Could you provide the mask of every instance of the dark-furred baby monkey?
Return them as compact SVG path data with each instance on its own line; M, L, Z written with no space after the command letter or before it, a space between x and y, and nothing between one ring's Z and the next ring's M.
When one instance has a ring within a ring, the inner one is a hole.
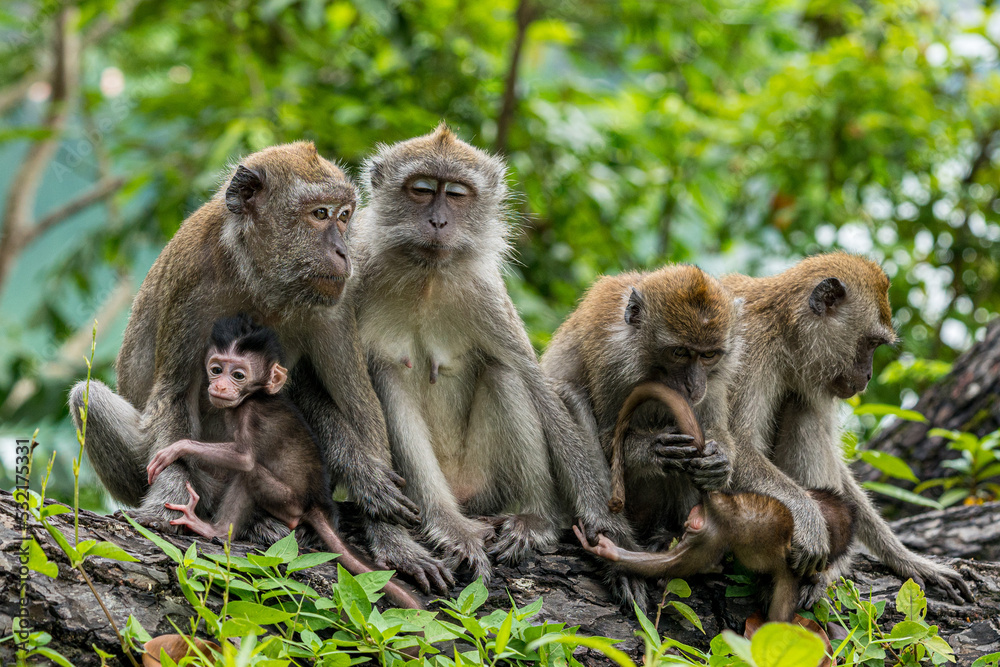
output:
M790 510L774 498L754 493L726 493L718 491L702 491L701 502L690 510L683 536L675 547L665 552L654 553L634 551L619 547L607 536L601 535L596 546L590 545L581 527L574 526L574 532L586 550L627 570L648 577L682 577L720 571L722 558L730 552L751 571L770 575L774 584L768 615L770 621L792 621L797 608L802 577L794 573L789 564L793 523ZM619 512L624 493L623 474L620 463L624 435L635 409L648 400L657 400L674 413L679 431L691 435L693 444L699 448L704 447L704 438L690 404L677 392L660 383L648 382L637 386L625 401L619 415L612 447L612 509ZM855 506L831 491L813 490L808 493L818 504L825 518L831 550L831 562L847 553L853 538Z
M170 523L186 527L204 537L226 537L231 525L233 536L239 539L262 513L270 514L293 530L301 524L311 525L330 551L340 554L340 563L353 574L373 570L351 550L336 532L336 508L331 499L330 484L315 437L295 405L280 391L287 380L287 370L281 365L283 354L275 331L255 324L247 315L221 319L214 325L206 360L209 400L214 407L223 410L233 442L202 442L184 438L156 453L146 468L150 485L165 468L183 457L188 464L196 462L222 474L216 476L223 488L214 490L221 498L211 524L194 513L200 497L188 481L189 502L184 505L165 502L166 508L183 513ZM391 580L384 590L396 605L419 609L423 607L415 595Z

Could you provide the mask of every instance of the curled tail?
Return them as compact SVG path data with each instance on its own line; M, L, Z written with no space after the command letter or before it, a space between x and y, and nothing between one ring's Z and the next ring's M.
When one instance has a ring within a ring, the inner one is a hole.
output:
M610 510L615 513L620 513L624 508L625 489L623 441L631 419L636 409L642 404L650 400L657 400L666 406L673 414L680 431L695 438L693 445L702 451L704 444L704 436L693 410L687 400L678 392L659 382L649 381L637 385L625 401L618 414L611 447L611 462L612 494L608 504Z

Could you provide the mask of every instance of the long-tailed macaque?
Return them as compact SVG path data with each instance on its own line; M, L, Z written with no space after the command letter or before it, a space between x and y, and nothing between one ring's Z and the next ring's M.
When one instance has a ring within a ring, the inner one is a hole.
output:
M488 578L491 572L490 552L502 561L515 562L533 548L555 542L558 511L548 447L574 447L578 437L565 409L545 382L523 324L507 292L502 273L508 249L506 164L500 159L462 142L443 124L427 135L382 148L363 167L369 203L359 214L350 238L358 269L358 288L351 295L372 381L382 403L395 465L408 482L405 491L421 509L423 537L457 564L466 561L477 574ZM373 552L379 565L393 568L419 546L402 530L381 526L373 530ZM487 549L495 530L496 541Z
M843 252L809 257L781 274L761 279L732 274L721 282L737 296L745 299L741 320L745 345L738 381L730 385L730 426L737 449L734 457L732 488L760 493L776 498L790 510L793 518L792 563L797 575L826 571L816 586L804 593L803 602L809 605L823 593L828 582L844 574L849 562L846 558L834 567L826 568L831 550L820 505L805 489L818 487L829 488L857 505L856 534L863 545L901 578L938 585L956 602L971 598L970 590L957 571L909 551L893 533L851 473L842 456L837 412L840 401L865 390L872 375L874 350L898 340L892 325L888 291L890 283L884 271L873 261Z
M288 377L278 336L273 330L255 324L247 315L221 319L213 326L206 362L209 402L222 412L234 440L226 442L203 442L185 438L157 452L146 468L150 486L174 462L195 463L213 472L213 494L220 499L210 522L195 514L200 497L189 481L186 486L191 500L185 504L165 503L166 508L181 512L181 517L170 521L172 525L183 526L204 537L244 538L263 513L276 518L292 530L304 524L312 528L331 552L340 554L339 562L353 574L372 571L341 538L336 530L337 514L319 445L305 419L282 390ZM384 589L395 605L420 610L423 606L410 591L391 579Z
M206 399L202 351L214 321L243 311L277 330L295 375L289 393L318 436L332 481L345 484L367 523L418 525L419 508L402 493L403 480L392 470L384 420L367 372L364 354L359 346L352 312L338 304L352 270L344 235L356 207L356 189L339 168L319 155L312 143L302 142L272 147L249 156L230 172L217 194L187 219L150 269L134 302L117 361L118 395L100 382L91 381L86 451L101 481L115 499L127 505L139 505L138 520L166 530L176 513L164 505L186 503L185 483L204 473L199 469L169 468L149 486L145 468L156 453L181 439L227 440L223 417ZM419 553L395 567L422 580L441 576L441 562ZM250 533L268 543L288 530L268 517ZM70 392L71 413L78 422L84 401L83 382ZM198 511L215 512L217 499L204 495Z
M590 545L596 545L601 532L626 549L635 549L637 542L654 550L664 546L698 500L702 489L724 488L730 475L729 453L733 447L727 425L728 408L727 389L739 359L740 341L737 332L738 306L718 281L694 266L671 265L649 273L627 273L599 279L556 333L540 363L584 435L584 447L554 453L574 474L565 493L574 499ZM608 507L613 434L622 405L638 384L653 380L667 385L690 402L708 440L703 450L695 446L691 435L679 433L673 415L660 403L641 404L623 433L621 459L625 496L625 514L612 514ZM645 583L614 565L607 575L613 594L625 604L645 604Z
M591 546L580 527L574 526L574 531L585 550L620 565L624 569L648 577L688 577L692 575L721 571L721 560L729 551L751 571L771 575L773 591L769 606L768 620L791 622L798 606L802 577L794 573L789 564L793 523L790 511L775 499L753 493L729 493L718 491L703 491L700 502L692 508L684 525L685 532L675 547L660 553L639 552L622 548L602 534L597 545ZM704 438L691 407L679 393L659 383L647 382L637 386L626 400L619 414L612 444L612 508L620 507L623 497L622 471L620 465L624 434L636 408L647 400L658 400L673 413L680 432L690 435L694 446L703 448ZM848 554L853 535L855 508L852 503L829 491L811 490L809 494L819 505L824 516L831 547L831 562Z

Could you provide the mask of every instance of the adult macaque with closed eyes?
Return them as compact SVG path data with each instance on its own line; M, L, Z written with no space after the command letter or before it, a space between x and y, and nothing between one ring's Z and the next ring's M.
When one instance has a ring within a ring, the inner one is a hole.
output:
M840 401L864 390L871 378L874 352L879 346L896 342L888 298L889 280L882 268L868 259L840 252L808 258L779 275L764 278L730 275L722 283L745 301L742 318L746 350L739 371L740 379L730 390L730 427L737 445L732 488L771 495L790 509L794 522L792 565L799 575L825 570L830 548L820 507L804 489L822 487L840 493L858 507L856 535L868 550L902 578L940 586L955 602L972 598L968 587L956 571L911 552L898 540L860 486L842 458L837 413ZM844 574L847 559L827 569L819 584L804 593L804 603L811 604L824 590L828 581Z
M214 196L185 221L149 271L134 302L117 363L118 395L98 381L90 385L87 453L99 477L115 499L127 505L140 505L137 517L148 524L169 529L169 519L178 516L163 503L182 504L188 499L185 484L209 473L197 466L169 468L149 486L144 468L157 452L184 438L223 440L228 438L221 414L207 402L202 351L214 321L244 311L278 331L295 375L290 392L318 436L333 480L343 482L369 522L419 522L417 507L401 492L402 480L392 471L381 409L366 372L365 360L357 341L352 313L338 304L351 268L344 236L356 205L356 189L339 168L319 155L312 143L301 142L267 148L244 159ZM414 558L398 568L419 577L439 572L436 560ZM255 529L264 543L288 531L268 519ZM70 392L71 413L77 421L83 402L83 382ZM216 510L215 497L202 498L207 512Z
M382 403L395 465L407 480L406 493L420 506L424 538L458 562L466 561L478 575L488 578L492 571L486 543L496 530L492 552L503 561L516 562L531 548L555 542L556 501L546 443L564 443L576 435L568 416L545 382L522 323L506 291L501 271L508 251L509 225L505 219L506 167L502 160L462 142L443 124L427 135L382 148L363 167L370 202L359 214L350 238L358 269L358 289L351 294L372 381ZM383 526L373 528L373 551L380 566L393 568L418 546L404 531Z
M300 412L282 390L287 378L281 347L275 331L255 324L249 317L245 315L219 320L213 328L206 360L209 402L222 412L233 441L208 443L185 438L157 452L146 468L150 485L177 460L189 465L195 462L214 471L211 492L220 499L210 522L194 513L201 498L189 481L186 486L191 500L185 504L166 503L165 508L181 512L181 517L170 521L173 526L185 526L200 536L224 538L231 532L235 539L244 538L263 513L272 516L292 530L304 524L312 528L331 552L340 554L339 562L353 574L372 571L339 536L336 529L337 514L318 442ZM422 604L405 588L390 579L384 590L396 605L422 610Z
M601 532L626 549L635 549L635 538L655 550L665 543L671 530L680 527L691 508L699 501L699 488L714 489L724 487L730 474L729 454L733 448L727 425L728 408L727 389L738 361L740 342L737 333L737 305L718 281L693 266L675 265L647 273L627 273L602 278L590 289L576 310L558 330L540 362L584 435L587 446L569 452L567 467L576 472L567 491L574 499L590 545L596 545ZM662 382L690 402L708 440L703 450L695 446L691 435L678 431L673 414L663 404L650 402L639 406L622 436L621 464L624 483L625 515L612 514L608 508L613 437L620 410L637 385L650 381ZM627 571L613 566L607 581L621 602L644 597L644 582L627 580Z

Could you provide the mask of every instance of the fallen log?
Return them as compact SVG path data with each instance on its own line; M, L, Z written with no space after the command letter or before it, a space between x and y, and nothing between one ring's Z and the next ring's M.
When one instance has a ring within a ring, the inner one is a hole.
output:
M642 649L634 633L639 627L633 615L622 613L606 594L594 561L568 539L552 552L534 556L516 568L498 566L486 608L509 608L508 592L521 607L541 596L545 599L540 618L580 626L580 633L624 639L619 646L638 660ZM192 612L176 583L175 563L120 518L80 512L80 539L110 540L140 560L133 564L98 558L88 560L87 569L97 591L117 623L123 624L131 613L153 636L173 632L170 619L183 628ZM50 633L53 647L80 667L101 664L92 647L120 656L116 636L79 573L71 569L50 535L35 521L28 528L51 560L59 564L59 576L53 579L32 571L26 580L24 602L32 628ZM959 665L969 665L977 657L1000 648L1000 563L962 560L952 562L969 582L978 600L973 604L955 605L932 590L928 595L928 621L940 626L940 634L955 648ZM741 633L746 618L758 607L754 598L726 597L727 577L716 575L691 580L693 595L685 600L703 620L705 635L683 620L664 614L659 631L690 645L706 648L710 639L727 627ZM997 507L984 506L931 513L922 523L918 516L902 524L904 540L933 542L932 554L942 541L951 545L940 553L966 553L980 538L964 543L963 526L977 526L968 535L982 535L981 525L996 515ZM13 617L19 613L21 603L18 555L21 531L15 519L19 510L10 493L0 491L0 633L9 634ZM888 600L890 610L901 582L876 562L861 555L854 578L862 592L870 592L874 600ZM325 564L300 573L309 584L321 591L337 578L335 564ZM72 534L72 514L64 514L50 520L66 534ZM580 649L578 657L585 664L610 664L602 656ZM0 660L4 665L13 662L12 646L7 643L0 645ZM166 539L184 550L191 544L192 538L171 536ZM220 545L200 542L201 553L222 553ZM254 550L252 545L234 544L233 553L240 556ZM902 617L888 610L882 619L890 626ZM344 511L347 534L351 533L350 511Z

